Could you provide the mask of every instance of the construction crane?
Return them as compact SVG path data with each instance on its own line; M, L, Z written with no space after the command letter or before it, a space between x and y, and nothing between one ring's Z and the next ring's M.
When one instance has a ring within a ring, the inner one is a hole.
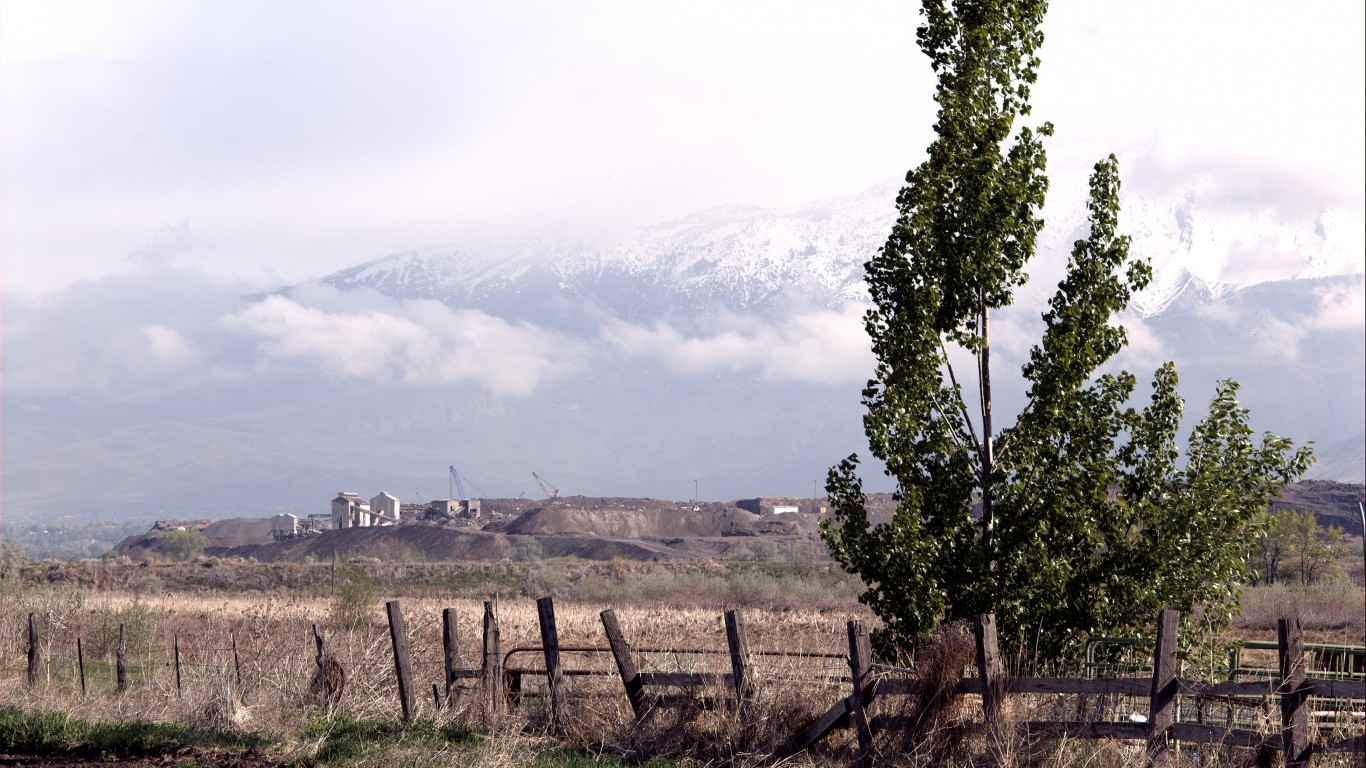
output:
M558 489L551 487L547 482L542 479L533 470L532 474L538 484L548 499L559 498L559 493Z
M463 502L468 499L459 475L455 467L452 465L449 470L453 494L456 490L460 495L451 497Z

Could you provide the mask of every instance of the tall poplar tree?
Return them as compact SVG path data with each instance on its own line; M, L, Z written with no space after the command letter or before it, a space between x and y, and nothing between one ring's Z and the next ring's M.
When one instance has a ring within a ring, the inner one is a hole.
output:
M1208 414L1191 434L1186 464L1179 467L1176 435L1183 409L1172 364L1157 370L1146 407L1129 406L1137 381L1129 372L1098 372L1126 343L1126 331L1112 319L1152 277L1149 264L1129 257L1129 239L1118 232L1119 165L1113 155L1097 163L1090 180L1089 237L1074 244L1066 274L1043 317L1045 330L1023 369L1028 403L1007 428L993 408L990 322L993 312L1010 304L1034 250L1047 186L1043 138L1053 134L1050 123L1022 127L1039 64L1044 0L924 0L917 39L938 77L936 138L896 199L900 214L885 245L865 266L873 306L864 319L878 363L863 395L869 449L896 481L897 507L892 522L871 526L854 455L831 470L827 485L834 516L821 529L835 559L868 585L861 599L883 619L892 643L913 646L939 622L995 612L1004 642L1051 658L1067 653L1089 634L1139 631L1164 606L1198 611L1206 628L1226 623L1237 609L1238 586L1246 573L1249 521L1283 485L1296 479L1312 461L1310 451L1270 434L1255 445L1233 381L1220 382ZM958 347L975 362L970 370L955 370L949 351Z

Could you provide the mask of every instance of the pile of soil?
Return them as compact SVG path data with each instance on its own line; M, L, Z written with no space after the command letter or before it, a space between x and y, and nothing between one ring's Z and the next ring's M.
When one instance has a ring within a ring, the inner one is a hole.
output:
M543 536L588 536L629 539L711 538L716 537L770 535L800 535L814 532L814 523L804 525L806 517L795 514L779 516L761 516L726 503L708 503L689 505L647 500L602 500L575 497L549 500L526 511L510 522L486 526L485 530L496 530L507 534Z

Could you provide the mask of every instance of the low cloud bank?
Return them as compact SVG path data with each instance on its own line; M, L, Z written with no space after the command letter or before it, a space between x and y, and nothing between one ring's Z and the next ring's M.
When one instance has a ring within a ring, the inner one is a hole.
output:
M677 373L695 374L753 372L762 379L832 384L866 381L873 369L874 361L862 319L867 305L851 303L838 310L815 311L770 321L747 317L727 317L713 323L713 327L693 335L664 322L646 327L617 321L604 326L602 336L609 346L630 355L655 359Z

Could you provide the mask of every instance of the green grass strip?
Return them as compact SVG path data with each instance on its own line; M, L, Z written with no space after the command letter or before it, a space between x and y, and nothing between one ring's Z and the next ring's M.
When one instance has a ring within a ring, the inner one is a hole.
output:
M258 735L236 733L217 729L135 720L107 723L92 723L53 712L27 712L12 706L0 706L0 752L29 755L67 754L114 758L161 753L184 746L246 748L263 745L266 741Z

